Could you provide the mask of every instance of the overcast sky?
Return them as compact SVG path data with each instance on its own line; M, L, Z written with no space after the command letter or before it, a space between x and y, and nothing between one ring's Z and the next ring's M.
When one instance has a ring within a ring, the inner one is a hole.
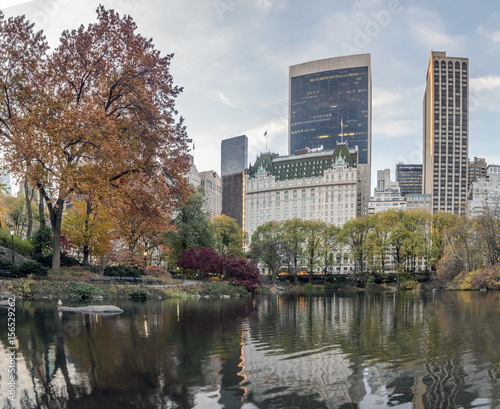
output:
M496 1L444 0L370 0L348 1L322 0L317 1L279 0L53 0L0 0L0 7L6 16L24 14L44 31L52 48L56 47L61 31L96 21L96 9L100 3L123 14L131 14L138 26L138 32L147 37L152 37L157 48L164 54L175 53L171 68L175 83L185 88L177 102L177 108L185 119L189 136L195 144L195 163L199 171L216 170L220 175L220 144L223 139L243 134L249 137L249 161L253 163L257 155L267 148L263 132L268 131L268 150L282 154L287 154L288 88L288 69L290 65L320 59L352 54L371 53L373 93L372 158L372 176L380 169L390 168L392 173L397 162L422 163L422 105L430 51L446 51L448 56L469 58L470 104L469 157L484 157L490 163L500 164L500 4Z

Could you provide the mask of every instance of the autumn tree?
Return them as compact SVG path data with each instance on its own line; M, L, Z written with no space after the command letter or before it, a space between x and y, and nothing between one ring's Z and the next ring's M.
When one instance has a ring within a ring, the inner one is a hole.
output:
M151 41L136 33L136 26L130 16L121 17L116 13L101 6L97 11L97 23L62 33L59 46L46 59L43 39L36 37L29 25L24 28L38 46L39 54L28 61L42 61L29 72L36 72L38 81L33 105L27 115L24 129L11 133L5 148L7 160L12 171L38 188L47 205L53 234L53 270L58 271L60 267L60 237L64 204L72 195L87 195L91 187L97 200L113 201L117 206L125 202L134 208L137 198L146 196L160 211L154 213L163 219L169 217L179 198L187 194L187 183L184 177L189 165L186 153L188 141L182 119L177 119L174 101L181 89L174 85L169 70L172 55L161 56ZM19 43L11 34L8 41ZM8 70L4 63L2 71Z
M481 213L477 219L477 229L478 235L484 245L484 251L486 264L492 266L498 263L500 256L500 205L485 204L482 209Z
M110 251L111 246L112 232L115 226L111 217L102 205L95 209L92 202L86 198L74 198L68 207L66 216L63 220L62 232L73 244L78 249L83 253L83 265L88 265L90 255L103 255Z
M3 225L13 230L16 236L25 237L29 238L27 234L28 221L27 208L27 202L23 194L21 193L16 197L8 195L0 195L0 216L3 220Z
M32 112L42 96L39 91L43 80L43 66L45 62L45 54L48 48L43 33L34 31L34 26L22 16L12 17L6 20L0 10L0 46L2 50L0 54L0 134L3 139L2 143L3 151L7 154L10 143L17 140L28 138L33 129ZM27 177L22 178L26 201L27 221L27 238L31 237L32 223L31 201L33 198L33 188L28 186ZM21 175L31 170L26 168L27 162L23 160L23 152L16 152L17 157L13 158L6 154L4 165L11 171L15 171L16 167L22 170L16 174ZM16 166L11 166L14 159Z

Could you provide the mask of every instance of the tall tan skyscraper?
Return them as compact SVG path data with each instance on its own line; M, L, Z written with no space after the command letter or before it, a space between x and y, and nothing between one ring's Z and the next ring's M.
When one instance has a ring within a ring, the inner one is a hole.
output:
M423 193L432 195L432 212L440 210L460 214L465 213L466 208L468 153L469 80L468 75L468 58L447 57L445 52L436 52L432 51L427 74L427 81L423 104Z

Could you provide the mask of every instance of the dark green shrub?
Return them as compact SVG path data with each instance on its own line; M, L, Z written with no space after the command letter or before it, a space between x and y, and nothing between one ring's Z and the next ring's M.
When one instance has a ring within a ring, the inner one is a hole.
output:
M10 261L3 258L0 258L0 270L12 271L16 269L16 266L10 262Z
M93 285L85 283L79 283L72 289L71 294L71 298L84 300L99 295L98 291Z
M65 253L61 253L61 266L66 266L68 267L73 266L77 266L82 264L75 258Z
M70 256L65 253L61 253L60 264L62 266L68 267L80 265L80 262L71 256ZM41 264L46 267L51 268L52 266L52 254L44 255L40 254L33 256L33 259Z
M42 276L46 276L48 273L49 269L45 267L39 263L35 261L25 261L17 267L17 275L21 277L24 277L30 275Z
M52 255L46 255L38 254L33 257L34 261L35 261L46 267L50 268L52 265Z
M104 270L104 275L107 276L132 277L140 277L141 275L141 270L129 266L123 265L115 265L113 266L106 266Z
M144 288L141 287L133 289L129 292L128 296L134 300L146 300L149 296L150 295L148 291Z
M53 239L52 231L50 227L45 227L34 232L31 238L32 253L34 256L39 255L46 255L52 252L52 237Z
M13 263L8 260L1 258L0 259L0 270L7 271L11 271L9 272L15 273L17 272L17 268Z

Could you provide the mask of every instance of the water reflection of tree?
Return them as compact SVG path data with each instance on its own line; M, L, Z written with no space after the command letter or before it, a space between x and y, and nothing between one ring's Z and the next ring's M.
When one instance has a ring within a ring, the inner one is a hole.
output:
M203 366L214 357L227 363L241 354L241 323L253 310L251 299L232 302L201 301L180 303L168 303L130 304L130 309L123 316L101 317L93 315L59 314L51 309L28 308L18 313L19 352L25 357L27 368L31 374L33 390L23 392L22 408L131 408L168 407L191 408L193 404L193 388L205 385ZM2 336L2 342L6 345L7 339Z

